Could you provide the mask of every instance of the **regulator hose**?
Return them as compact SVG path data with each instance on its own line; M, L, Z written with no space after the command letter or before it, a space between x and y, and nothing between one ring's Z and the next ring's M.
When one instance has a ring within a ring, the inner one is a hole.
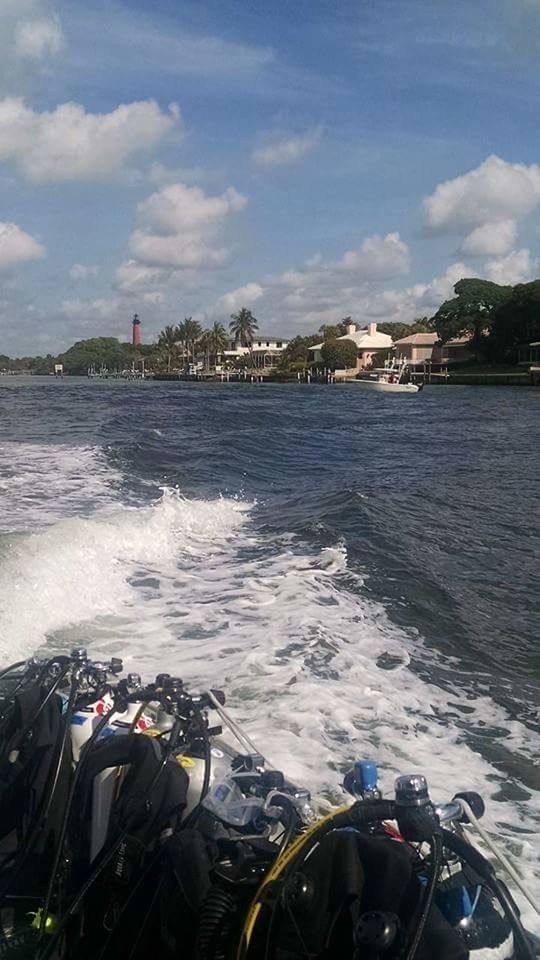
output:
M442 830L444 846L456 853L461 860L469 864L486 884L499 902L510 923L515 938L520 949L520 960L535 960L536 954L524 928L521 922L519 911L511 895L502 881L498 879L492 866L479 850L456 834L450 831Z
M320 820L305 832L283 851L266 875L251 904L242 930L235 960L243 960L247 957L255 926L259 918L269 886L279 880L284 882L299 861L303 861L315 844L320 842L327 833L338 828L366 826L370 823L395 818L395 805L394 801L378 800L364 800L351 805L339 808Z
M90 736L84 745L81 757L73 775L69 793L67 798L62 827L58 841L52 869L46 895L39 932L40 938L44 935L47 919L54 890L54 885L58 872L60 861L68 828L75 794L82 772L85 767L90 751L114 713L118 711L117 698L115 698L111 707L99 720ZM70 701L65 719L66 728L68 732L74 705Z
M440 832L433 833L430 843L431 851L431 860L429 874L427 880L427 884L414 934L410 944L405 955L405 960L412 960L416 955L425 927L432 904L439 873L442 856L442 840Z
M200 960L221 960L224 955L221 951L217 952L218 945L216 941L217 935L224 930L223 922L226 917L230 916L236 905L235 900L231 893L220 886L214 886L209 892L202 906L199 929L198 946Z

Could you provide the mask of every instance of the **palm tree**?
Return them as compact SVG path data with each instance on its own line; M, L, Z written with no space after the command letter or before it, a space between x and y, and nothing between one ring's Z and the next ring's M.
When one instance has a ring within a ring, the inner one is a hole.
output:
M243 306L238 313L231 315L231 320L229 327L237 342L244 346L252 347L255 332L258 328L258 321L253 315L251 311Z
M164 330L158 335L158 346L162 348L165 354L167 361L167 372L170 374L172 359L177 347L179 337L178 336L178 328L170 326L166 326Z
M208 330L204 330L198 340L198 346L203 351L205 358L205 370L208 372L210 368L210 358L212 350L211 335L211 331Z
M249 348L250 360L250 366L253 367L253 344L254 334L258 327L258 322L250 310L242 306L238 313L231 315L231 320L229 327L237 342Z
M207 370L210 370L211 365L210 361L213 360L213 366L215 366L219 356L225 349L228 342L228 338L224 327L220 322L215 322L210 330L203 331L197 342L199 346L205 353L205 365Z
M228 338L224 326L219 322L215 322L212 328L209 332L212 353L216 359L225 349L228 342Z
M179 325L178 329L182 331L182 338L187 347L188 354L194 360L195 344L200 338L202 334L202 328L199 322L192 319L192 317L188 317Z

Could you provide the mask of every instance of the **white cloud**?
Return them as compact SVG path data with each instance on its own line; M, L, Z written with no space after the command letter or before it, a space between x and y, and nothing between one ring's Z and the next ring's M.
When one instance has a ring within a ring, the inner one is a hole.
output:
M18 263L42 258L45 254L46 248L13 222L0 222L0 269L8 269Z
M51 63L64 46L64 38L61 24L54 5L54 0L0 0L0 97L10 93L19 93L44 77L49 69Z
M161 291L149 291L142 294L143 302L148 303L154 305L161 305L165 303L166 299L165 294Z
M532 211L540 202L540 166L508 163L493 154L478 167L461 176L439 184L432 195L424 199L424 207L428 224L437 231L459 232L501 220L520 219Z
M353 271L358 278L370 280L381 277L389 277L399 274L408 272L410 268L410 259L408 245L401 240L399 233L393 232L383 237L376 235L365 239L358 250L347 251L338 265L345 270Z
M99 267L97 266L84 265L76 262L70 269L69 274L72 279L76 281L87 279L92 276L96 276L99 272Z
M265 329L275 329L284 335L303 331L315 332L322 323L334 323L350 314L356 323L365 323L371 320L412 322L417 316L432 315L444 300L452 297L454 284L461 278L475 276L474 271L461 261L451 264L444 273L427 282L395 289L386 287L385 282L390 277L396 263L388 265L390 272L386 279L375 272L368 277L364 273L343 268L343 258L335 263L318 258L310 268L299 270L289 270L274 278L267 278L257 305L258 314L265 318Z
M80 104L66 103L57 107L54 111L39 113L26 106L22 98L6 98L0 101L0 161L9 161L15 164L29 180L38 183L56 181L97 178L117 174L136 153L153 148L180 121L179 107L171 105L167 114L152 100L119 105L115 110L107 114L89 114Z
M154 161L150 166L147 175L149 181L155 186L162 187L179 182L186 183L196 183L214 178L219 175L216 171L199 166L187 167L170 167L158 161Z
M538 262L532 258L529 249L524 248L510 252L507 256L488 260L485 265L484 272L487 279L503 285L512 285L533 279L540 266Z
M58 17L54 15L48 19L22 20L15 26L15 50L17 55L30 59L41 59L46 56L57 54L63 46L64 40L62 29Z
M125 310L125 303L118 297L112 297L110 298L97 298L93 300L85 300L78 298L66 299L62 302L61 309L63 314L70 320L98 321L112 321L117 319L121 311ZM126 326L128 322L126 318Z
M319 127L300 135L275 140L252 151L252 160L261 167L274 167L292 164L301 159L313 150L320 143L322 131Z
M243 210L248 200L230 186L221 196L209 197L197 186L189 187L182 183L177 183L168 186L152 195L139 204L138 208L142 219L150 228L160 234L171 235L183 232L188 233L201 230L224 219L229 212Z
M159 283L164 280L166 275L164 271L156 267L152 267L139 263L133 259L120 265L117 269L115 275L116 284L121 291L128 292L142 290L153 284Z
M487 223L474 229L464 240L461 246L461 252L466 255L473 256L500 256L511 250L515 243L517 235L517 226L515 220L509 219Z
M216 304L215 311L231 313L236 311L244 306L249 306L254 303L262 297L264 293L264 288L257 283L249 283L226 293L220 297Z
M90 6L87 13L88 32L92 39L101 43L111 57L130 57L136 69L141 63L149 73L158 71L160 75L170 78L185 76L217 78L225 83L228 78L253 83L256 77L272 66L275 59L275 52L270 47L262 47L231 41L222 36L195 33L190 31L184 17L172 29L165 19L161 24L159 16L149 17L143 6L138 13L133 4L120 6L108 3L107 14L108 31L105 37L102 25Z
M296 270L287 270L281 276L281 281L285 286L292 287L302 287L305 282L305 274ZM319 259L317 262L310 265L317 266L320 261Z
M134 258L143 264L180 269L189 268L214 267L223 263L227 256L227 248L212 246L199 237L193 234L174 234L158 235L140 230L135 230L131 235L129 245L130 251Z
M434 278L428 284L416 284L405 292L413 297L419 308L424 313L434 312L442 302L454 296L454 285L461 279L474 277L476 274L474 270L463 262L459 261L450 265L442 275Z
M225 219L230 213L242 210L248 201L231 186L220 196L208 196L198 187L189 187L181 183L170 185L155 193L139 204L138 210L143 226L132 232L129 243L130 253L135 261L146 266L183 270L205 270L221 265L228 256L228 249L216 243L216 239Z

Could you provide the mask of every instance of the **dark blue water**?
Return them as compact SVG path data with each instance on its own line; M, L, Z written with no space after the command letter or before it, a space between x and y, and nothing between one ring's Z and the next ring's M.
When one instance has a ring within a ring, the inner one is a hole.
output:
M4 654L25 645L18 623L27 629L29 648L43 642L67 642L82 632L87 642L127 644L144 663L181 654L193 675L224 673L252 728L264 731L278 717L289 747L323 787L351 754L363 751L362 737L383 753L383 766L399 768L399 757L436 765L435 776L444 779L446 748L450 764L463 764L473 781L488 784L502 822L518 834L537 807L540 785L534 753L538 743L539 611L538 431L540 392L523 388L429 387L414 397L366 394L354 384L327 386L214 385L32 380L0 379L0 442L2 453L0 565L5 564ZM158 640L157 622L167 625L167 639ZM16 581L27 581L19 599L13 593ZM21 613L30 598L36 614Z

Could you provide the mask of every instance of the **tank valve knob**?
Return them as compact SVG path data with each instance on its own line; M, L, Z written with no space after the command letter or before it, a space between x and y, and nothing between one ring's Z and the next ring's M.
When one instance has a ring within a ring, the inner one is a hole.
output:
M485 805L481 796L477 793L473 791L465 791L456 794L453 799L454 800L462 799L469 805L474 815L479 819L485 814ZM468 823L468 818L464 812L459 822Z
M395 792L396 818L401 832L404 838L409 841L428 841L441 827L433 804L430 799L426 778L420 774L411 774L398 777L395 782Z
M343 786L345 790L353 796L368 799L381 798L381 793L377 786L378 780L378 771L376 763L371 760L359 760L354 763L352 768L346 774L343 781Z
M80 663L85 662L88 658L87 649L83 647L75 648L71 651L71 659Z

